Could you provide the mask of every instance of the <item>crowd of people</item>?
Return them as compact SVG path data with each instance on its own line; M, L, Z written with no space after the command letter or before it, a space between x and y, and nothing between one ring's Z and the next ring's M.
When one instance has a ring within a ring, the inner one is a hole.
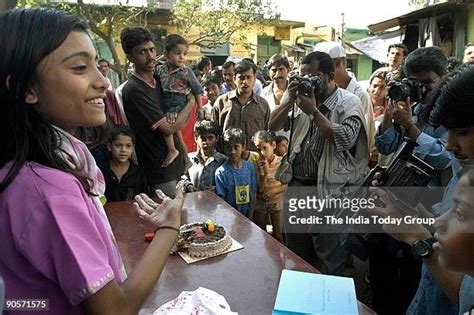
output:
M323 273L342 276L351 259L351 249L341 245L339 233L285 233L283 197L288 187L315 187L319 197L336 193L343 186L358 186L373 166L386 166L407 138L417 143L413 154L434 168L428 187L446 187L443 196L429 210L437 219L435 236L423 225L385 225L385 234L367 236L369 267L368 279L374 295L373 308L380 314L464 314L474 306L474 257L469 250L474 243L474 171L470 169L474 156L474 42L466 44L463 64L448 70L448 59L439 47L423 47L410 52L403 43L388 46L388 66L374 71L366 91L348 70L345 50L339 42L322 42L293 66L283 54L272 55L262 72L251 58L214 67L208 57L201 58L194 69L187 67L188 42L175 33L164 38L164 62L159 62L152 32L143 27L125 27L120 36L122 48L134 69L127 81L114 90L109 80L110 62L98 58L84 22L74 15L53 9L18 9L0 14L2 57L0 61L0 99L4 113L0 119L2 131L0 161L0 275L4 280L7 298L49 297L50 312L57 314L92 313L137 313L161 273L180 226L185 193L211 190L264 230L271 226L271 235ZM156 227L155 237L135 269L127 275L103 206L105 202L132 200L135 214ZM401 217L401 213L385 192L377 191L386 206L374 209L380 216ZM419 90L419 94L397 99L388 96L392 87L399 83ZM380 173L373 178L373 186L384 184ZM162 202L158 203L149 198L157 194Z

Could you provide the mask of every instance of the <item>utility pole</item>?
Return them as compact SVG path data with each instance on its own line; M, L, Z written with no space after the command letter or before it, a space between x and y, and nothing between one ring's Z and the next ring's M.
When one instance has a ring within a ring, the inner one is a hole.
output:
M345 13L341 13L342 22L341 22L340 39L341 43L345 42L344 41L344 37L345 21Z

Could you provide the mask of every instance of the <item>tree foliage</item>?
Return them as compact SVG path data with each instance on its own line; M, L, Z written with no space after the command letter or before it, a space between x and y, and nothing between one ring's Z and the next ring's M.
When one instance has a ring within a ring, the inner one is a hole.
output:
M103 40L109 49L113 59L111 67L118 74L121 82L126 80L128 66L128 62L125 64L122 63L118 56L115 44L119 39L120 32L125 26L132 25L139 25L146 26L147 20L147 16L153 9L149 7L132 7L127 5L127 3L116 5L97 5L89 3L84 3L84 0L77 0L77 3L63 2L52 2L48 0L18 0L18 7L37 7L37 6L58 8L81 16L88 24L95 38L99 38Z
M240 44L246 47L246 35L251 27L256 26L262 28L277 17L274 6L270 0L178 0L172 9L171 24L175 25L180 33L187 38L190 44L206 48L214 48L217 46L228 43L235 44Z
M409 6L414 8L418 10L431 5L437 4L443 1L439 0L409 0L408 2Z

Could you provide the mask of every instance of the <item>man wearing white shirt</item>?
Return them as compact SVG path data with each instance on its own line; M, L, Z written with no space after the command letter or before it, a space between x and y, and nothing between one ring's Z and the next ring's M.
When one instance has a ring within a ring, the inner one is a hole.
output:
M271 112L275 110L280 104L282 97L288 86L288 76L290 69L290 65L287 57L281 54L275 54L269 59L268 63L269 70L269 74L272 80L272 83L263 89L261 95L268 103L270 108ZM284 128L284 129L276 132L277 135L282 135L289 139L289 131Z
M278 105L279 105L284 92L286 91L288 84L288 76L290 69L289 61L286 56L279 54L275 54L270 58L268 62L269 70L269 74L272 80L272 83L263 89L261 96L265 98L267 101L272 112Z

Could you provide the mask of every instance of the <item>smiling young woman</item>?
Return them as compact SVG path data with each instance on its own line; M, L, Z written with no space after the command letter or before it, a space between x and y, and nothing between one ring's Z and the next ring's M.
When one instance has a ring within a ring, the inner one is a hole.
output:
M4 277L7 299L49 299L49 313L54 314L136 314L159 277L177 235L184 198L180 192L174 200L162 195L164 201L160 205L142 196L135 199L134 210L157 227L166 226L160 230L133 272L127 277L112 231L100 199L105 190L104 179L87 147L73 135L77 127L102 125L105 121L104 98L108 83L96 66L97 55L87 31L85 22L70 14L54 9L18 9L0 14L0 101L2 113L0 117L0 231L0 274ZM151 219L156 210L165 213L159 221Z

